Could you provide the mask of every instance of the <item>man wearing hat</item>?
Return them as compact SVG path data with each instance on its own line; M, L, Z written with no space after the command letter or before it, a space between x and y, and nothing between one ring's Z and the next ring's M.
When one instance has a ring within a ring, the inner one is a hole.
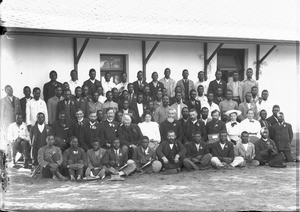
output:
M46 141L47 145L42 147L38 150L38 162L41 167L43 167L42 172L42 176L45 177L51 176L55 180L63 180L65 181L69 179L65 177L59 172L59 168L61 167L63 160L62 152L61 152L60 148L53 145L55 140L53 135L48 135L46 139Z
M254 144L255 146L255 151L256 157L255 155L254 159L259 161L260 165L268 165L271 167L277 167L282 168L280 167L285 167L287 166L283 165L284 155L283 153L278 153L276 146L274 142L274 141L269 138L269 131L267 128L263 127L260 132L262 137Z
M181 171L182 164L186 153L186 149L181 142L176 139L176 135L174 130L169 130L167 133L167 140L162 142L161 142L156 151L157 155L159 159L162 163L165 170L166 168L167 172L168 173L177 173Z
M237 122L237 118L241 113L241 111L237 110L230 110L225 113L229 118L231 120L225 124L226 126L227 133L230 141L235 145L242 139L240 137L241 133L240 124L241 123Z
M133 155L133 159L135 162L138 171L142 172L144 171L148 173L155 172L159 172L162 167L162 166L161 162L157 160L157 157L155 151L150 148L149 147L149 139L147 136L143 136L140 144L134 151Z
M194 170L204 169L210 166L211 162L212 155L210 154L209 145L209 144L204 142L201 137L201 132L197 131L196 131L193 136L193 141L186 144L186 146L187 152L186 157L183 161L184 166L189 170L195 169Z
M270 129L270 137L275 143L278 151L283 153L285 156L286 162L294 162L295 160L291 152L291 148L290 146L293 139L293 132L291 124L285 122L284 118L284 114L282 112L278 112L277 116L278 120L278 123L272 125Z
M235 152L235 156L238 157L238 156L243 157L244 161L245 162L241 165L244 166L247 164L251 166L259 166L259 161L255 160L254 161L255 153L255 145L250 142L249 141L249 133L245 131L243 131L241 135L242 140L236 144L235 149L234 147Z
M254 117L254 111L251 109L250 108L247 112L247 118L242 121L240 127L242 132L243 131L247 131L249 134L250 138L250 142L255 143L258 139L259 141L261 126L259 122L260 121L255 120Z

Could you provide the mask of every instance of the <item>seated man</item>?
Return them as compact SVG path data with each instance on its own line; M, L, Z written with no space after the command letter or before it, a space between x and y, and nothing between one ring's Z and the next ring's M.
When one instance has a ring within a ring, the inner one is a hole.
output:
M260 132L262 137L255 144L255 149L256 155L254 159L259 161L260 165L268 165L271 167L285 167L287 166L283 165L284 155L283 153L278 153L276 146L274 142L274 141L269 138L269 131L267 128L263 127Z
M112 147L106 151L103 157L103 165L107 166L106 173L116 175L121 175L119 176L125 175L129 176L128 175L133 172L136 168L134 161L130 160L128 160L128 156L126 151L120 149L120 140L116 138L115 138L112 143Z
M211 153L213 157L212 157L211 161L212 165L218 169L222 167L225 168L232 168L236 166L243 165L244 161L243 157L235 157L233 144L231 142L227 140L227 134L224 130L219 133L219 141L212 144L211 145Z
M220 115L220 112L217 110L215 110L211 112L212 121L211 121L206 124L206 129L207 133L206 134L208 135L208 139L209 143L213 143L217 141L218 140L218 136L219 132L224 131L226 131L226 126L224 122L219 119Z
M17 114L16 117L16 122L10 124L8 128L7 136L7 140L8 140L12 147L13 163L15 165L17 161L15 160L17 152L20 152L23 156L25 161L24 162L24 168L28 168L28 161L30 156L29 154L30 150L29 137L29 133L25 122L23 122L23 117L21 114Z
M169 130L167 133L167 140L161 142L156 151L158 158L162 163L163 164L163 168L167 170L170 173L177 173L181 171L181 169L186 152L186 149L181 142L175 139L176 135L174 130Z
M184 166L189 170L193 170L192 169L196 170L208 168L210 166L211 162L212 155L210 154L209 145L209 144L203 141L201 136L201 132L197 131L196 131L193 136L193 141L186 144L186 148L187 152L186 157L183 161Z
M133 155L133 159L135 162L138 171L144 171L148 173L155 172L159 172L162 166L161 162L157 160L157 157L155 151L150 148L149 147L149 139L147 136L143 136L141 140L141 144L135 149Z
M81 179L83 175L83 170L86 165L86 160L87 162L86 156L86 152L80 147L78 147L78 141L77 137L73 136L70 139L70 148L69 148L63 153L64 163L64 164L68 170L70 175L71 181L80 180L82 180ZM77 175L77 179L76 177Z
M255 153L255 147L253 143L249 142L249 133L245 131L243 131L241 135L241 142L238 142L235 147L234 150L236 158L237 157L239 156L244 158L244 163L241 165L245 166L247 164L251 166L259 166L259 161L255 160L254 161Z
M140 129L138 125L131 123L131 118L128 114L124 114L122 118L122 122L123 124L119 126L118 133L119 137L122 147L122 149L128 153L128 158L132 159L133 151L137 146L139 142L143 135L142 134Z
M106 151L105 149L100 148L100 139L97 139L92 142L92 144L93 148L87 151L87 162L88 168L86 169L85 176L87 177L91 177L100 176L102 180L105 176L105 168L102 161L104 155Z
M54 142L55 140L53 135L48 135L46 139L46 141L47 145L42 147L38 150L38 162L41 167L43 167L42 172L42 176L45 177L51 176L55 180L63 180L65 181L69 179L65 177L59 172L59 168L61 167L63 161L63 157L60 148L54 146Z

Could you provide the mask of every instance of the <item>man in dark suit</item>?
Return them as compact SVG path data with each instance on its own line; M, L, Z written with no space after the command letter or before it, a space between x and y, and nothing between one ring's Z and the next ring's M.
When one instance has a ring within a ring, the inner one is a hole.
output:
M92 96L93 96L94 92L96 91L98 87L102 87L102 85L100 81L94 78L96 78L96 70L94 69L90 69L89 73L90 79L89 79L84 82L83 87L86 86L89 88L89 92L88 94Z
M57 77L57 72L53 70L49 73L50 80L51 79L49 83L44 84L43 91L44 100L47 104L48 99L54 96L55 96L55 88L58 86L62 87L63 86L61 82L56 81Z
M106 171L108 174L119 175L128 175L133 172L136 168L134 161L130 160L128 160L128 156L126 151L122 150L120 147L120 140L116 138L115 138L112 143L112 147L106 151L103 157L103 165L107 166ZM127 165L126 167L121 170L119 169L125 165Z
M207 141L206 127L204 122L198 119L197 118L197 113L195 109L191 109L189 112L189 117L190 117L189 121L187 121L183 127L183 132L184 136L183 141L184 144L192 141L194 136L195 132L199 132L201 133L201 137L203 141Z
M162 90L164 87L163 83L159 81L158 80L158 74L157 72L153 72L152 75L152 80L149 84L151 96L152 96L153 100L155 100L157 95L157 91L162 91Z
M269 122L266 120L267 114L266 110L262 109L259 114L261 118L259 121L261 125L261 127L265 127L270 130L270 126L271 127Z
M133 102L136 101L137 97L137 95L134 91L134 87L133 83L128 83L127 87L128 93L128 99L131 104Z
M223 91L221 87L218 87L216 90L216 95L215 93L212 101L216 104L219 105L221 101L222 102L225 98L223 96Z
M181 87L183 100L185 100L185 101L189 99L189 96L190 90L194 89L194 82L192 80L188 79L189 73L187 69L185 69L182 71L182 75L183 79L179 80L176 85L176 86L180 86Z
M200 101L196 100L197 94L196 89L195 91L194 89L190 91L190 99L184 102L188 107L189 110L194 109L195 109L198 115L197 116L198 119L200 119L201 109L201 105Z
M210 166L211 162L212 155L210 153L209 144L205 142L201 139L201 132L197 131L193 134L193 138L192 142L187 143L185 146L187 150L186 158L183 161L184 166L189 170L193 170L191 169L197 170L206 168Z
M84 114L84 117L87 118L88 118L89 110L88 102L87 99L83 98L82 95L82 88L79 86L75 88L75 101L77 101L78 108L82 110Z
M71 123L66 121L66 115L65 111L61 111L59 114L59 117L57 121L51 126L53 135L55 136L55 140L54 145L60 148L62 152L71 146L70 145L69 139L72 135L73 133Z
M213 157L211 159L211 164L218 169L221 168L232 168L236 166L243 165L244 161L243 157L237 156L239 157L235 157L233 144L229 141L227 139L227 135L226 131L223 131L219 133L219 141L212 144L211 145L211 153Z
M97 116L96 112L94 112L89 114L89 122L84 126L85 128L85 140L88 147L90 150L92 147L92 142L100 138L100 125L97 120Z
M287 123L284 119L284 115L282 112L278 112L277 115L278 123L272 125L270 129L270 137L275 143L278 151L284 153L286 162L294 162L295 160L291 152L291 143L293 139L293 132L291 124Z
M256 142L255 143L255 154L254 160L258 160L261 166L267 164L271 167L276 167L283 168L287 166L283 165L284 155L283 153L278 153L278 151L274 142L274 141L269 138L269 130L265 127L264 126L261 130L261 139L260 139Z
M31 92L31 90L29 86L25 86L23 89L23 91L24 97L20 99L20 104L22 113L22 117L23 117L25 124L26 122L26 103L30 100L32 99Z
M100 134L101 148L107 149L110 148L112 143L115 138L117 138L117 132L119 125L119 123L115 121L114 120L115 116L114 109L112 108L107 108L106 111L106 120L103 120L100 124Z
M133 110L136 115L136 117L135 122L138 123L142 123L143 121L142 116L144 113L147 107L143 102L144 95L142 94L144 93L138 93L137 98L137 100L131 103L129 107L129 109Z
M181 171L182 164L186 154L186 149L181 142L176 139L176 135L174 131L170 130L167 134L167 140L162 142L161 142L156 151L159 160L162 162L164 169L168 170L172 170L169 172L174 172L176 173Z
M76 120L73 120L71 124L72 128L72 135L77 137L78 138L79 146L80 147L87 151L89 149L87 143L86 145L85 136L86 131L85 130L85 126L88 125L89 119L84 118L84 114L82 110L80 109L79 108L76 112Z
M137 81L134 81L133 83L134 91L136 94L140 92L144 93L143 92L144 86L147 85L148 85L146 81L143 78L143 73L142 71L138 71L137 76Z
M120 110L124 113L122 114L127 114L131 117L132 121L132 122L137 124L138 123L137 118L135 111L134 111L130 109L129 108L129 100L125 99L126 100L123 100L121 108L123 108Z
M220 112L217 110L215 110L211 112L212 120L206 124L206 130L207 134L209 137L209 141L210 143L214 142L217 138L217 136L220 132L225 131L226 131L226 127L225 123L220 120L219 121ZM211 139L210 137L209 135L211 135Z
M182 117L182 118L178 120L183 128L186 122L187 123L189 120L189 111L188 107L184 107L184 109L183 107L181 111Z
M71 122L71 121L76 119L76 117L75 115L78 108L78 104L76 100L70 98L71 94L71 92L70 90L66 90L64 95L65 99L59 102L58 101L57 108L57 120L59 115L60 111L65 111L66 113L66 115L67 121Z
M176 111L174 108L170 108L167 115L167 119L161 123L159 128L162 142L167 140L168 132L171 130L175 132L176 136L176 140L180 141L181 142L183 138L183 134L182 127L179 121L175 119L176 113L175 115Z
M277 115L279 111L280 113L280 109L279 105L274 105L272 109L272 114L273 112L272 116L268 117L267 120L268 122L271 126L278 123L278 119Z
M216 79L212 81L209 83L208 92L213 92L215 97L216 95L217 97L217 90L219 87L222 88L223 93L222 94L223 97L225 97L227 88L227 84L224 80L220 79L222 78L222 71L218 70L217 70L215 74Z

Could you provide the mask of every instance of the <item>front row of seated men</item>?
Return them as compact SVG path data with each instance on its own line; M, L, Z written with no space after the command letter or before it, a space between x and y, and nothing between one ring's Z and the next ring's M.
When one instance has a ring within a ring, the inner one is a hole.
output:
M156 150L149 148L149 137L143 136L138 146L133 151L132 157L128 159L128 151L121 147L119 138L113 140L111 148L107 150L100 148L99 140L94 140L92 144L93 148L87 151L78 146L78 139L74 135L70 140L70 146L62 155L61 149L53 145L55 140L53 135L48 135L46 140L47 145L40 148L38 152L38 164L43 167L42 172L42 177L52 176L54 180L66 180L71 179L71 181L80 180L84 177L97 177L102 179L107 175L114 175L118 176L129 175L135 171L143 173L148 173L159 172L161 169L168 174L181 172L181 168L185 167L188 171L193 170L202 170L211 167L232 169L238 166L242 167L247 165L251 166L266 165L273 167L287 167L283 165L284 157L284 153L278 153L275 143L269 137L269 130L262 127L261 132L262 137L254 144L249 141L249 132L243 131L241 137L241 141L235 147L227 138L227 132L219 132L219 141L209 144L201 140L201 132L195 132L192 141L184 145L176 139L176 135L173 130L169 130L167 134L167 140L160 143ZM67 172L69 178L62 175Z

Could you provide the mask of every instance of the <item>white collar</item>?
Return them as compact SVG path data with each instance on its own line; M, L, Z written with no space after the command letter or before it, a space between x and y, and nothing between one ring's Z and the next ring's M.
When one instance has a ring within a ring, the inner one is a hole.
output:
M97 79L91 80L91 79L89 80L93 83L95 83L95 80Z

